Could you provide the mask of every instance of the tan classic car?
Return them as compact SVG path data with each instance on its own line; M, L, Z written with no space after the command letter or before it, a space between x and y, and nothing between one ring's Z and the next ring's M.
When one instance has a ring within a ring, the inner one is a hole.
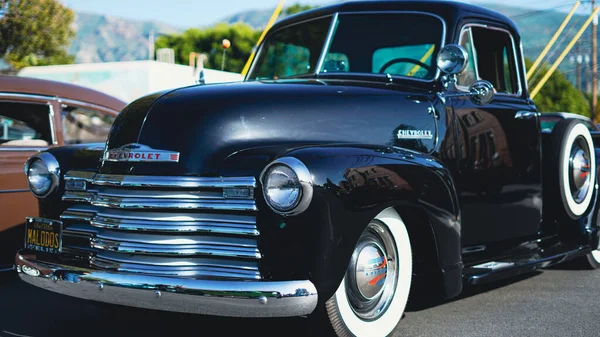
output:
M0 271L12 269L12 263L15 251L22 245L22 234L25 217L38 212L38 201L29 191L27 180L23 173L23 165L29 156L53 146L83 143L105 142L109 130L116 116L126 103L116 98L92 89L65 83L24 77L0 76Z

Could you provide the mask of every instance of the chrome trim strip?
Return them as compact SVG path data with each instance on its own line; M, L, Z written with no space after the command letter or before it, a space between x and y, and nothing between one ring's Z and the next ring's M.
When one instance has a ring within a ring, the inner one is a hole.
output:
M86 192L66 191L62 197L62 201L88 203L93 206L103 207L117 209L168 209L172 210L176 209L203 210L221 210L244 211L257 211L258 209L254 200L236 199L217 199L185 198L177 199L173 198L147 197L137 195L125 196L115 196Z
M324 46L322 48L321 54L317 62L315 74L318 76L322 68L327 54L330 48L332 38L337 26L339 13L335 13L331 21L329 29L326 38L324 42Z
M57 136L56 138L55 123L54 117L55 115L54 110L52 104L48 103L49 111L49 117L50 129L52 140L52 145L57 145L58 143Z
M94 109L98 110L111 111L115 112L116 115L120 112L107 107L91 103L76 100L72 99L55 96L50 96L35 94L12 93L10 92L0 92L0 98L5 98L9 99L14 98L20 99L24 98L42 100L49 102L50 101L56 101L60 103L66 104L77 105Z
M30 192L30 190L28 189L16 189L12 190L0 190L0 194L9 193L17 193Z
M65 180L84 180L87 182L92 182L93 179L96 174L96 172L84 171L76 171L72 170L67 172L66 173L64 177Z
M193 267L205 266L258 271L258 260L236 259L218 259L207 257L186 257L160 256L138 255L136 256L107 251L101 251L96 254L96 257L109 261L121 263L126 263L149 266L153 268L158 267L174 268Z
M0 273L7 272L11 272L16 270L16 267L13 265L12 265L8 267L0 266Z
M175 256L127 255L116 252L92 249L88 247L74 246L64 246L63 253L72 256L76 256L88 262L91 267L127 272L142 273L155 276L169 276L203 278L208 277L221 277L234 278L240 280L260 280L259 259L235 259L223 257L218 258L206 256L202 257L184 256ZM84 235L77 238L90 239ZM72 237L72 233L67 234Z
M143 198L130 198L112 197L97 195L91 200L90 204L94 206L118 209L181 209L196 210L221 210L244 211L256 211L257 209L254 200L230 200L230 199L214 201L210 200L204 200L200 201L196 200L167 200Z
M521 58L521 62L520 66L522 71L523 71L523 78L519 78L519 82L523 82L524 86L523 91L524 92L528 93L529 91L528 83L526 73L527 75L527 70L525 60L522 40L519 41L519 46Z
M67 191L63 194L62 199L63 201L74 202L87 202L87 203L91 202L95 195L94 193L87 192L71 191Z
M209 256L231 258L260 259L261 255L257 248L247 247L223 246L207 244L183 244L179 245L161 244L134 243L123 241L108 240L97 237L92 239L90 244L92 248L120 253L164 256L165 255L181 257L188 256Z
M88 202L98 197L115 198L135 198L167 201L170 200L192 200L213 202L218 201L222 202L252 200L246 198L242 199L224 198L222 192L216 191L176 191L172 190L168 191L144 190L129 190L109 188L98 190L91 189L86 191L68 190L63 194L63 200L68 201L75 201L79 200Z
M78 174L82 176L81 178L95 185L104 186L133 187L148 187L152 188L156 187L179 188L238 188L243 187L252 188L256 188L256 179L253 177L205 177L171 176L146 176L124 175L96 174L91 179L87 176L89 172L75 171L66 173L73 179L77 179Z
M152 276L145 274L115 272L64 265L57 262L48 262L37 259L37 255L26 251L19 251L16 256L17 270L21 279L29 284L55 292L84 299L135 307L201 314L235 317L277 317L300 316L312 313L317 306L318 296L315 286L309 280L272 282L258 281L232 281Z
M185 213L136 211L128 211L116 210L93 207L85 205L77 205L68 209L64 214L76 213L94 214L99 217L115 219L134 220L170 223L174 224L184 222L212 222L222 224L251 225L256 226L256 219L254 215L222 214L192 213Z
M88 108L96 110L100 110L103 112L113 112L114 114L115 115L111 117L116 117L116 115L121 111L118 111L108 107L87 102L80 101L72 99L60 97L54 99L60 102L58 103L69 105L76 105L81 107Z
M169 190L127 189L112 187L102 187L98 189L91 189L88 191L100 196L110 197L154 199L167 200L207 200L211 201L220 200L226 200L228 199L223 197L223 192L218 189L196 191L198 190L187 190L181 191L173 190ZM234 199L237 200L247 200L250 198L245 198L243 199Z
M261 235L256 225L256 217L249 215L214 214L166 213L161 213L125 211L104 210L85 209L79 210L74 206L61 214L60 219L66 221L80 221L89 223L92 227L124 231L137 231L151 233L161 232L174 233L209 233L248 236L256 236Z
M203 266L169 267L145 265L141 265L132 263L122 263L114 262L93 256L90 260L90 264L94 267L129 273L139 273L150 274L159 276L180 277L209 278L222 278L244 280L260 280L261 276L258 270L248 269L236 269L224 267Z
M29 147L9 146L0 146L0 152L6 151L15 152L39 152L44 151L48 149L48 147Z
M256 227L251 225L245 226L228 226L216 223L180 222L172 224L167 224L163 222L142 221L113 219L98 217L94 217L90 222L91 226L99 228L127 231L159 232L174 233L210 233L235 235L254 236L258 236L259 232Z
M198 255L215 256L230 258L259 259L262 257L258 248L257 238L251 237L228 237L208 235L171 235L151 234L140 232L118 232L110 230L100 229L87 225L74 224L67 227L63 232L64 236L71 236L86 237L91 239L91 247L97 249L119 253L152 255L161 256L194 256Z
M87 221L91 221L94 215L94 213L81 212L77 211L67 210L60 215L60 220L72 220Z
M26 94L18 93L4 92L0 92L0 98L18 98L20 99L25 98L43 100L49 101L48 100L52 101L56 99L56 97L52 96L39 95L35 94Z

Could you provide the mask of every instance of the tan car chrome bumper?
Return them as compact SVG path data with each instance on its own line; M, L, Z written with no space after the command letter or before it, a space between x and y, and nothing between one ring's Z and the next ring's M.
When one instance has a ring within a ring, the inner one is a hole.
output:
M38 260L35 253L19 251L15 259L17 271L22 280L35 286L58 293L84 299L127 306L177 312L236 317L277 317L300 316L309 314L316 308L318 297L316 289L310 281L280 281L276 282L246 281L224 281L175 278L113 272L70 266Z

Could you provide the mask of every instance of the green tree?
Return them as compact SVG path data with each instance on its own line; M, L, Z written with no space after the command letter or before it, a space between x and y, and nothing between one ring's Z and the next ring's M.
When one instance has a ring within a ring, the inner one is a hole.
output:
M222 40L225 39L231 40L231 46L225 53L225 71L240 72L244 66L262 31L253 29L251 26L241 23L230 24L221 23L210 28L204 29L191 28L185 31L181 34L168 35L160 36L156 41L156 48L173 48L175 51L175 58L177 63L182 64L189 64L189 57L191 52L203 53L207 55L207 59L204 64L205 68L217 69L221 69L223 54Z
M550 77L539 92L534 99L533 99L539 111L544 112L570 112L579 114L590 117L590 104L581 91L577 90L561 71L556 70ZM548 72L548 65L541 65L539 70L538 81ZM530 60L526 58L526 67L529 68L534 63ZM535 81L529 84L530 90L539 82Z
M17 69L31 65L39 65L73 63L75 57L68 55L66 48L75 34L71 24L74 18L74 12L57 0L0 0L0 8L4 9L0 20L0 55L8 64Z

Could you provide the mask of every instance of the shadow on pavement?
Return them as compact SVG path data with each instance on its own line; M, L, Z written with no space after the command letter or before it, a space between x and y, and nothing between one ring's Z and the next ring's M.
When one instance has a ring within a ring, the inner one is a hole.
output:
M529 273L520 275L497 281L475 286L465 284L462 293L457 297L449 300L445 300L436 295L430 295L421 290L420 294L418 297L410 299L405 312L416 312L432 308L441 305L462 300L470 297L475 296L507 286L522 281L532 278L543 273L540 271L535 271Z
M310 336L307 323L305 318L262 319L228 318L156 311L101 304L55 294L14 279L0 286L0 305L2 306L0 318L0 337L19 336L58 336L62 337L75 336L205 336L233 337L274 336Z
M103 304L60 295L29 285L13 277L0 285L0 337L15 336L58 336L62 337L77 336L195 336L210 337L214 336L225 337L283 336L287 337L298 336L321 336L309 329L308 321L303 317L270 319L258 318L253 319L239 318L229 318L155 311ZM475 296L533 278L542 273L538 271L479 286L466 286L460 296L451 300L434 300L433 297L422 296L417 299L411 299L406 312L416 312Z

